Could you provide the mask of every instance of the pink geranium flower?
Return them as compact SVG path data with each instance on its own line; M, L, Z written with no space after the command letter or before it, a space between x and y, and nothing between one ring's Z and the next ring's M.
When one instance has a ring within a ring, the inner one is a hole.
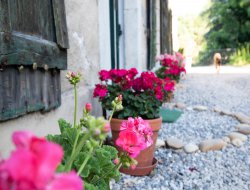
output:
M55 176L53 180L48 186L45 190L83 190L83 185L80 177L74 172L69 172L71 173L64 173L55 175Z
M116 145L120 147L129 154L129 156L133 158L137 157L141 150L145 149L146 144L144 143L142 138L137 134L133 131L129 130L124 130L119 133L119 137L116 141Z
M135 119L130 117L127 121L122 122L122 123L120 127L121 132L119 133L119 137L116 142L117 146L120 146L124 151L128 152L131 157L136 156L140 153L140 151L152 145L153 142L152 137L153 134L152 129L150 126L146 121L139 117L135 118ZM131 149L127 147L129 147L134 147ZM135 152L135 154L132 153Z
M0 162L0 190L47 190L50 185L54 183L54 180L58 180L57 175L55 175L55 171L61 160L63 156L63 151L61 147L57 144L47 141L43 138L39 138L35 136L29 132L22 132L21 131L13 133L13 141L15 144L17 149L11 153L11 155L9 159ZM72 186L68 189L76 190L80 190L83 185L82 184L81 180L78 176L74 176L76 177L69 178L68 182L74 184L78 180L78 186ZM63 184L64 179L60 180L59 178L61 184ZM50 190L57 190L54 188L50 188ZM66 176L69 174L60 174ZM59 189L63 189L62 185Z

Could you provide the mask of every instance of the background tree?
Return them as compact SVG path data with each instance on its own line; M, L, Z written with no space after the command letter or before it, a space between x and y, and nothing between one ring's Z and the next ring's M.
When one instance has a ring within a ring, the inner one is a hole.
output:
M215 51L219 51L223 49L230 48L237 49L237 51L241 49L245 49L250 42L250 0L212 0L211 7L204 12L203 11L202 17L208 21L208 25L209 29L205 36L205 43L204 50L200 54L200 62L206 62L205 59L212 56L211 55Z

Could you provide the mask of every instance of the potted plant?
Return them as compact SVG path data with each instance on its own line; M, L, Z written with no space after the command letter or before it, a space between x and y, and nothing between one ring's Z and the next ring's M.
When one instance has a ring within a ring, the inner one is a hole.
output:
M161 67L155 72L158 77L162 79L164 79L168 78L177 82L178 83L180 79L182 74L186 73L185 66L185 59L183 55L181 53L177 52L174 55L166 54L161 55L156 58L157 61L161 61L160 62Z
M97 84L94 90L93 97L99 98L100 103L101 102L103 109L107 110L111 110L111 103L114 98L120 95L122 99L124 109L116 112L113 114L113 118L111 120L112 138L115 143L118 138L121 130L120 127L122 126L124 121L128 120L129 117L134 117L132 118L140 117L148 122L152 129L153 134L152 141L152 145L143 150L135 159L139 162L135 170L134 169L132 175L146 175L154 168L156 161L154 157L155 144L157 139L159 129L161 128L162 120L160 116L160 108L162 104L166 99L170 93L174 90L174 83L168 79L161 79L156 76L153 72L143 72L138 76L138 71L134 68L127 70L123 69L101 70L99 73L101 83ZM147 172L140 171L146 168ZM119 151L119 148L116 144L116 146ZM125 172L129 173L129 171L125 171Z
M60 171L67 171L75 170L84 182L84 189L86 190L109 189L109 183L111 179L119 180L120 174L119 170L121 166L126 167L135 167L137 163L130 155L125 152L122 156L117 155L117 151L114 147L103 144L110 129L110 122L101 117L97 118L91 115L92 106L89 102L85 105L81 119L77 122L76 118L77 108L77 85L80 81L80 73L68 72L66 76L69 81L74 87L75 94L74 121L73 125L61 118L59 121L60 134L54 135L48 135L47 139L60 145L61 145L65 153L59 168ZM110 102L113 113L122 109L122 102L117 96Z

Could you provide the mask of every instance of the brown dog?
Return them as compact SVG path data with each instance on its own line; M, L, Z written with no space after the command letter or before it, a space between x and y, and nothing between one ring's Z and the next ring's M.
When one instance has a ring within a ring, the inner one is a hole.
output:
M217 71L217 73L219 73L221 64L221 54L219 53L215 53L213 58L215 67Z

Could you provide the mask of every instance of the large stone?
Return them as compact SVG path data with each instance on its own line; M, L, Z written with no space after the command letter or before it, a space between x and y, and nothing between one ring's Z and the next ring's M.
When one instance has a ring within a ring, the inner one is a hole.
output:
M227 143L230 143L230 138L228 137L223 137L222 140Z
M220 108L216 107L213 109L214 112L221 113L222 110Z
M167 138L166 141L168 147L176 149L181 149L183 146L183 142L180 140L174 137L169 137L171 138Z
M232 116L235 115L231 112L227 110L221 110L220 114L223 115Z
M175 106L180 109L185 109L186 107L187 106L183 103L176 103L176 105Z
M215 150L220 150L224 148L227 144L226 142L225 142L221 139L210 139L202 141L199 145L200 150L203 152L205 152Z
M246 114L240 113L235 113L234 115L237 120L238 118L238 121L242 123L249 124L250 126L250 117L245 115Z
M161 139L157 139L156 144L156 148L165 147L166 146L165 141Z
M243 134L236 132L232 132L232 133L228 135L228 136L232 142L234 139L238 139L242 141L243 142L247 140L247 136Z
M186 153L191 153L195 152L199 150L199 148L196 144L192 143L189 143L185 145L184 148L183 148Z
M240 124L236 126L236 128L238 131L239 132L243 134L248 135L250 134L250 125L246 124Z
M235 146L239 147L243 145L243 142L239 139L234 139L233 141L232 139L232 144Z
M201 111L205 111L209 109L205 106L199 105L195 106L194 105L193 110Z

